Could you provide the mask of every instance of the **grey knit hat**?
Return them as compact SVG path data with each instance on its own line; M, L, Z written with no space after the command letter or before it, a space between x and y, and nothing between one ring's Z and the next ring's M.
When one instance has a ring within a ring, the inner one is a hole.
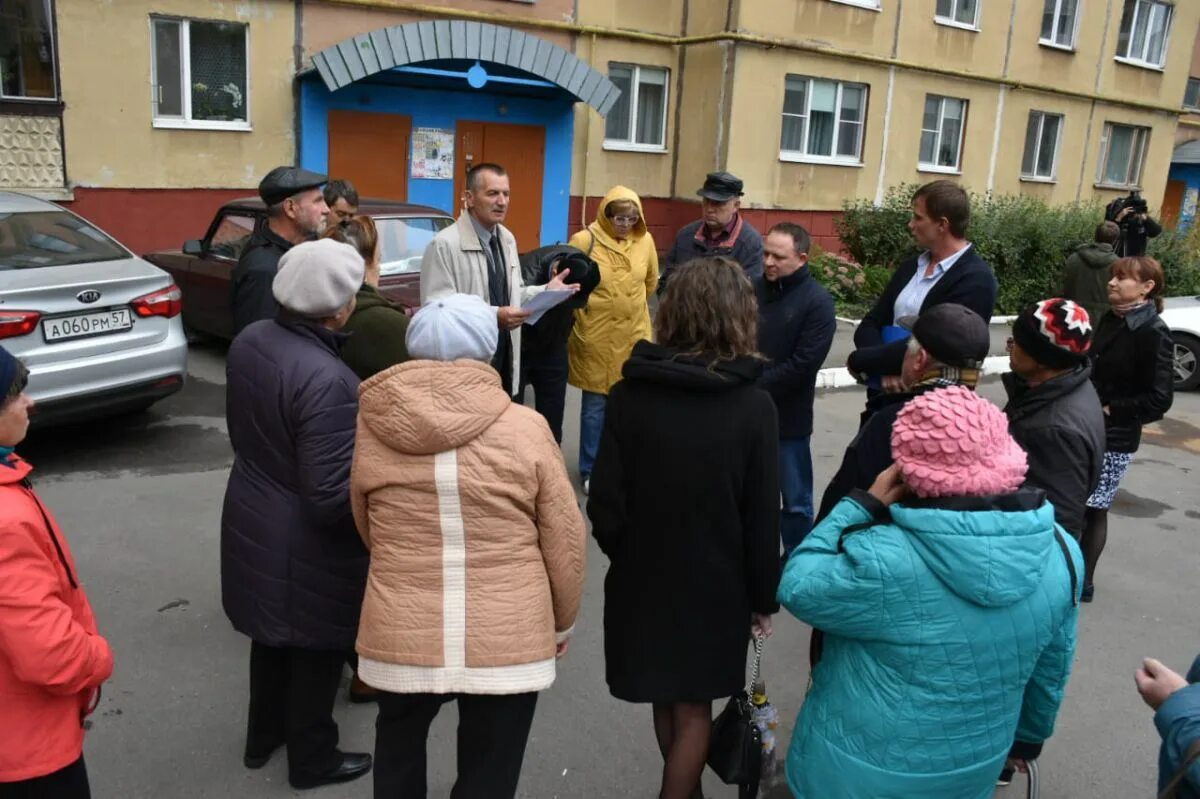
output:
M475 295L455 294L427 302L413 317L406 334L406 346L411 357L415 359L446 361L465 359L490 362L497 348L499 329L496 309Z
M334 316L348 304L362 285L365 269L363 258L352 246L329 239L301 243L293 247L282 256L272 287L274 296L282 307L302 317L320 319Z

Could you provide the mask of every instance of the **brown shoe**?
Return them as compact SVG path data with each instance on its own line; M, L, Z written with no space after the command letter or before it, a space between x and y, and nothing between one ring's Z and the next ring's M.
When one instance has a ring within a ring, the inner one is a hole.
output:
M350 702L356 704L361 704L374 702L378 700L379 695L379 691L363 682L355 672L352 678L350 685L348 696Z

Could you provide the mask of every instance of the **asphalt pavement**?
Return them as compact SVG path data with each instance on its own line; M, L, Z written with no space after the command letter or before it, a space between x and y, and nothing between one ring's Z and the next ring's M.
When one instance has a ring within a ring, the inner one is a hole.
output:
M92 722L85 749L96 799L115 797L264 797L297 795L288 787L282 752L262 771L247 771L241 764L247 691L248 641L231 629L221 609L219 586L219 518L231 453L225 432L223 350L212 345L192 348L189 383L182 392L139 415L38 433L19 449L36 467L34 479L70 541L103 632L116 650L116 670ZM1167 420L1150 428L1113 509L1109 544L1097 578L1097 601L1083 607L1077 657L1057 730L1041 759L1043 798L1119 799L1154 795L1158 738L1151 717L1134 690L1132 675L1143 655L1154 655L1183 672L1200 647L1193 593L1200 567L1194 470L1200 469L1200 393L1179 395ZM649 708L617 702L605 690L601 625L605 557L590 547L586 594L570 654L560 664L558 683L540 699L520 788L521 797L647 797L655 795L661 764L652 733ZM766 648L764 667L769 693L784 720L778 737L785 748L806 687L808 627L782 615ZM855 428L862 394L852 389L818 394L814 448L818 492L825 486ZM429 746L430 797L447 797L454 776L455 711L447 706L435 724ZM336 710L345 749L371 751L375 708L350 705L342 698ZM570 391L564 457L575 475L578 392ZM309 793L330 799L371 796L370 778ZM711 798L737 795L707 774L704 793ZM988 377L981 392L1002 402L999 381ZM1024 797L1023 785L998 790L997 797Z

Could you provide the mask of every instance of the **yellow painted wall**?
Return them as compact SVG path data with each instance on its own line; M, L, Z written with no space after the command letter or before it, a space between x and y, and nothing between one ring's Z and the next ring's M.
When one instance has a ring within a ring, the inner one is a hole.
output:
M828 59L810 54L743 48L737 54L737 75L734 83L730 149L727 167L746 182L745 204L749 206L814 209L838 208L844 198L874 197L879 173L888 69ZM868 84L867 121L863 143L863 163L862 167L782 162L779 158L786 74L826 78Z
M294 162L292 78L293 74L294 6L290 0L249 0L233 3L216 0L121 0L117 2L76 1L56 3L68 180L74 185L105 187L174 188L247 188L256 186L263 174L276 165ZM150 13L244 22L250 24L249 106L252 132L153 129L152 124L151 85L151 36Z
M670 197L678 80L677 47L629 42L607 39L596 39L593 53L591 38L585 37L578 40L576 54L604 74L608 73L610 61L668 68L666 147L662 152L626 152L604 148L605 120L589 106L579 102L575 108L575 143L572 173L572 195L602 196L614 185L625 185L643 196ZM689 117L687 126L694 124Z
M1193 62L1192 53L1197 31L1200 26L1200 2L1179 2L1174 5L1174 14L1168 41L1167 59L1164 71L1143 68L1115 61L1115 57L1120 19L1120 3L1113 0L1114 6L1108 38L1107 51L1101 59L1100 93L1122 99L1155 102L1162 105L1177 107L1181 105L1188 75Z
M577 15L580 24L601 26L659 34L676 35L682 33L685 0L579 0ZM710 15L712 6L718 0L690 0L692 7L689 11L689 15L703 16ZM722 10L719 15L719 22L713 30L723 30L726 15ZM719 0L722 7L731 0Z
M1095 127L1089 135L1088 126L1092 104L1087 101L1070 99L1038 92L1010 91L1006 97L993 188L996 194L1022 194L1037 197L1051 204L1075 203L1077 197L1088 198L1094 175L1088 177L1085 154L1098 145L1099 129ZM1055 182L1047 183L1020 178L1026 131L1031 110L1059 114L1064 117L1058 148L1058 164ZM1081 184L1086 190L1080 193Z
M390 26L429 20L431 17L386 7L386 2L380 2L378 7L337 5L317 0L304 0L301 20L305 59L311 58L313 54L353 36ZM509 0L421 0L422 5L444 6L453 9L505 15L508 19L504 24L522 29L521 20L534 19L568 21L573 12L574 0L541 0L533 4L514 3ZM530 32L570 51L573 37L570 33L525 28Z
M899 26L897 57L904 61L955 68L986 76L999 76L1003 69L1005 49L1011 14L1011 6L1009 0L991 0L981 3L979 30L975 31L939 24L934 21L934 1L921 0L916 3L905 3ZM1040 0L1018 0L1022 3L1041 5Z
M793 0L752 0L740 4L739 29L759 35L820 43L837 43L837 48L883 56L892 56L897 18L900 12L898 2L885 2L879 11L826 0L819 2L797 2Z
M1075 51L1071 52L1039 44L1042 22L1042 3L1019 3L1014 23L1008 76L1016 80L1031 82L1084 92L1094 93L1102 52L1107 52L1110 60L1115 49L1119 16L1107 26L1108 33L1106 38L1106 15L1103 7L1109 0L1092 0L1084 5L1077 24Z

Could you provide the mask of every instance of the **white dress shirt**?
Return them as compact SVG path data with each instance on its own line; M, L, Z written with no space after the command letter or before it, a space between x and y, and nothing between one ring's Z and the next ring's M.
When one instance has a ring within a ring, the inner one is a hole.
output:
M919 256L916 272L907 285L901 290L894 303L893 325L906 316L917 317L925 299L934 286L972 245L968 242L964 247L934 265L931 276L926 276L932 257L930 251L926 251Z

